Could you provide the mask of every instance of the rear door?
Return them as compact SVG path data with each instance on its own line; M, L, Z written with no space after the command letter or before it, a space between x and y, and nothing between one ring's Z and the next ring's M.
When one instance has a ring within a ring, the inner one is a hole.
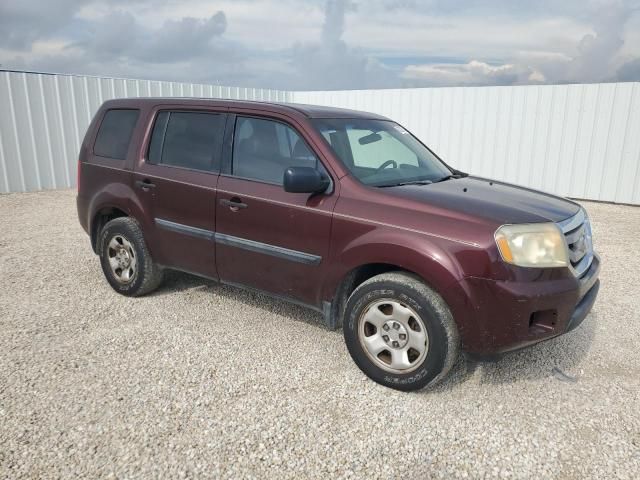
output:
M334 191L318 195L286 193L282 185L284 170L290 166L312 166L328 173L302 132L283 118L240 114L236 116L230 113L229 123L235 126L233 138L225 148L225 164L219 181L216 208L216 243L218 272L221 280L228 283L245 285L278 295L294 299L313 306L320 306L321 286L328 254L332 213L337 195Z
M147 215L145 231L152 253L160 264L216 279L214 232L215 224L215 190L217 185L226 117L226 112L206 109L159 107L153 111L153 125L150 132L145 153L139 161L134 172L134 187Z

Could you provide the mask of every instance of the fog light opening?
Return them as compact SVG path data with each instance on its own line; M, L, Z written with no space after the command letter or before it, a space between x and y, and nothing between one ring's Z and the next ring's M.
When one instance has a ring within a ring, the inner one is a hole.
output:
M544 331L552 331L556 328L557 322L557 310L554 309L550 310L544 310L533 312L530 317L529 322L529 327L530 331L540 331L541 329Z

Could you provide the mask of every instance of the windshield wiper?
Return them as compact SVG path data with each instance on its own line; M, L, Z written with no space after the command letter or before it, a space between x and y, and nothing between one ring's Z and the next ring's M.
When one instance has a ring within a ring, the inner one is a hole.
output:
M399 182L399 186L410 185L428 185L433 183L433 181L429 180L420 180L416 181L411 181L400 183Z
M383 188L400 186L415 185L428 185L434 183L430 180L419 180L417 181L410 181L397 183L377 185L378 188Z
M451 174L443 177L434 181L433 183L437 183L445 181L452 179L459 179L464 177L466 175L456 174Z

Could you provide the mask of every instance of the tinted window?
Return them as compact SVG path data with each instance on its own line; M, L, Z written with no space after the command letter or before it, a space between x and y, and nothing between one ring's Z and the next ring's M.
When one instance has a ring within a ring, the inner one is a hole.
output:
M100 126L96 139L94 147L94 155L116 159L126 159L128 148L139 114L139 110L129 109L116 109L107 111Z
M320 169L326 173L322 165L303 139L291 128L284 124L274 121L254 118L238 117L236 121L232 168L233 175L273 183L282 184L285 169L292 166L306 166Z
M164 111L158 114L154 127L149 147L148 162L156 164L160 164L207 171L212 170L219 154L224 132L224 116L216 113Z

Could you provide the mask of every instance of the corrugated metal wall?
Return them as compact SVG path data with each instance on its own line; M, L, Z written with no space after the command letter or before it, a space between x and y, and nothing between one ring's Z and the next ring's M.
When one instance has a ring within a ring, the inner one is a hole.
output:
M402 123L451 164L467 172L520 184L570 197L636 204L640 204L640 83L543 86L481 87L310 92L291 92L181 83L0 71L0 193L71 187L75 185L77 153L86 128L100 104L110 98L145 96L185 96L295 102L337 106L381 113Z
M293 92L294 102L335 106L370 111L388 116L407 127L450 164L464 171L519 184L569 197L635 204L640 204L640 83L610 83L606 84L502 87L473 87L352 91Z
M114 98L146 96L168 96L224 98L276 101L290 101L290 94L283 91L182 83L93 77L0 71L0 193L71 187L76 184L76 165L79 147L87 127L95 112L103 101Z

